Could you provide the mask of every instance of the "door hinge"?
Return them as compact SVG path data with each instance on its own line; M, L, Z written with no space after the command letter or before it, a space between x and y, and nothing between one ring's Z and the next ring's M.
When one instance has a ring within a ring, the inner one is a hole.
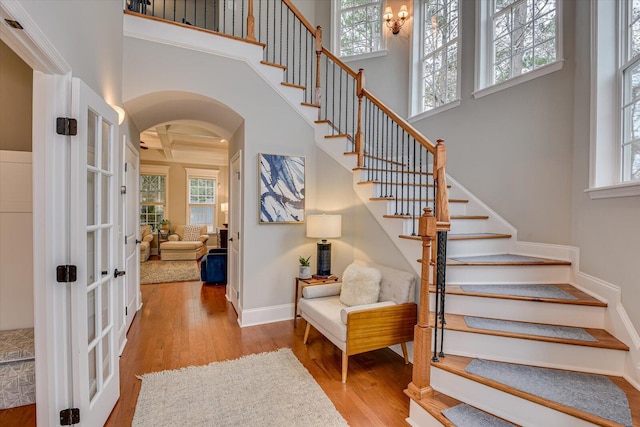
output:
M77 120L72 118L58 117L56 121L56 130L57 134L62 135L68 135L73 136L77 135Z
M129 315L128 314L128 308L129 307L125 306L125 316Z
M125 234L124 239L125 246L128 242L128 238Z
M121 192L121 194L126 194L127 192L127 187L123 185L120 190Z
M77 267L74 265L61 265L57 267L57 282L66 283L71 282L75 282L77 279Z
M125 162L124 167L124 171L127 172L128 170L128 163Z
M80 423L80 415L79 408L71 408L60 411L60 425L64 426L78 424Z

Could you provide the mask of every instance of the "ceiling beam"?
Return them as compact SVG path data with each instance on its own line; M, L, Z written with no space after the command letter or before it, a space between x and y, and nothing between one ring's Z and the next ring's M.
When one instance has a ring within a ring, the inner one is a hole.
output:
M156 131L160 140L164 154L167 160L173 160L173 155L171 147L173 140L173 136L167 133L167 126L157 126Z

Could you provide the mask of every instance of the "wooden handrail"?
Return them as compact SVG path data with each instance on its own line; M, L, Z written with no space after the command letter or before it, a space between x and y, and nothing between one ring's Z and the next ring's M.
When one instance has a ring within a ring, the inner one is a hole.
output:
M309 22L295 6L290 0L281 0L293 13L302 23L308 30L311 34L315 34L315 28Z
M430 153L435 154L436 150L436 146L405 120L393 111L366 89L363 89L364 96L368 99L402 128L411 136L428 150Z
M332 53L325 48L323 46L323 54L324 54L335 63L338 65L345 71L353 78L357 78L357 72L356 72L348 66L341 60Z

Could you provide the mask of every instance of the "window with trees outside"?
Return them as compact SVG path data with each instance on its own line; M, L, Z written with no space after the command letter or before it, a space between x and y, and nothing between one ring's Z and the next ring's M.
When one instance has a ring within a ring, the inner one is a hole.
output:
M217 171L191 169L187 169L188 178L187 199L187 209L188 223L191 225L207 226L207 231L210 233L215 230L216 195L217 179Z
M140 225L151 225L153 231L160 228L161 222L165 217L166 209L166 175L154 175L142 174L140 177Z
M560 68L558 61L561 57L559 6L560 0L482 0L481 12L478 16L481 42L479 56L481 67L477 84L479 89L502 83L531 73L531 79L537 75L534 71L556 63L556 68L546 69L545 74Z
M623 8L623 19L622 36L623 46L620 73L622 77L623 95L622 107L621 158L621 182L640 181L640 2L636 0L627 0Z
M420 97L414 104L414 113L416 114L434 109L459 99L459 77L458 73L460 60L459 51L459 0L420 0L420 9L416 12L419 24L416 30L420 32L417 38L420 42L418 58L415 63L418 68L419 82L418 80Z
M335 48L341 57L373 53L383 49L382 32L382 0L334 0L334 10L335 16L334 20Z

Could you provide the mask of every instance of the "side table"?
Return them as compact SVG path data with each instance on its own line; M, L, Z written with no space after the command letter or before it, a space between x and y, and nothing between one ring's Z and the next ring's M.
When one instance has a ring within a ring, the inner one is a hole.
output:
M161 246L160 248L161 243L168 241L168 238L170 234L170 230L165 230L159 229L157 230L158 236L158 255L162 254L161 253Z
M299 298L302 294L302 289L305 287L318 285L335 283L339 282L339 278L336 276L331 276L328 278L312 278L304 279L297 277L295 279L295 288L294 311L294 328L297 327L298 312L297 311L298 302Z

